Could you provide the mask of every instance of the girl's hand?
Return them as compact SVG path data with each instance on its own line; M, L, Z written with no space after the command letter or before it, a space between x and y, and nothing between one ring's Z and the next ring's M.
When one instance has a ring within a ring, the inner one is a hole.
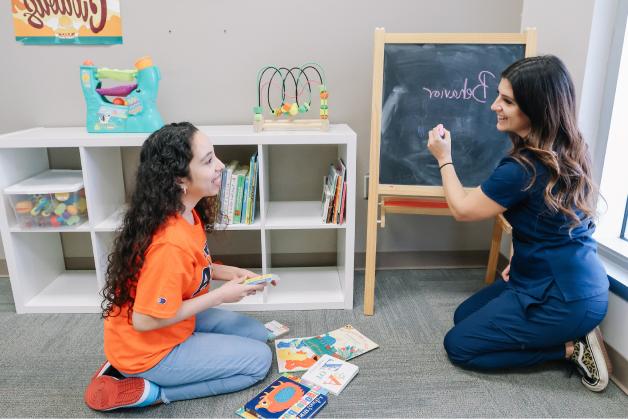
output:
M242 268L235 268L237 271L237 275L243 276L244 280L245 279L256 277L261 275L246 269ZM274 286L278 285L277 284L273 279L270 283ZM263 285L265 286L269 284L265 282Z
M439 166L445 163L452 161L451 154L451 141L450 132L444 129L445 134L444 139L440 137L437 127L434 127L429 133L427 147L428 149L438 162Z
M235 267L234 272L237 277L243 277L244 279L251 278L258 276L260 275L248 270L243 268L239 268Z
M246 277L241 277L226 282L219 288L215 290L220 296L220 300L224 303L235 303L247 296L257 294L255 293L262 290L266 284L250 285L246 285L242 283Z

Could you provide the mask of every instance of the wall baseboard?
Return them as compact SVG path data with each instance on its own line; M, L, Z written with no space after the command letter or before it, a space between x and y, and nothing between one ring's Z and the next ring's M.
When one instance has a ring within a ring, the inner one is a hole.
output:
M406 251L404 252L380 252L377 256L377 269L426 269L449 268L484 268L489 257L487 251ZM296 253L272 254L272 265L285 267L296 266L331 266L336 264L336 252L327 253ZM246 267L261 267L261 254L246 254L244 255L215 255L213 260L218 260L225 264ZM65 264L67 270L95 270L94 261L92 257L65 257ZM365 263L365 252L357 252L355 256L355 270L363 272ZM6 260L0 258L0 277L8 277L8 271ZM498 272L502 271L509 261L501 254L498 261Z
M451 268L485 268L488 261L488 251L478 250L480 251L415 251L393 252L379 252L377 256L376 269L428 269ZM365 267L365 261L366 257L365 252L360 252L355 254L355 269L359 271L363 271ZM498 260L498 272L507 266L508 260L501 253Z
M628 360L624 357L610 345L606 344L607 352L613 366L613 372L611 376L611 380L628 396Z

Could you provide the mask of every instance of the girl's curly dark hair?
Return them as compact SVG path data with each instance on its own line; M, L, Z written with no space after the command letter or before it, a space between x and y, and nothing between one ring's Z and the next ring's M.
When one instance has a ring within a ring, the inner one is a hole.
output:
M182 122L167 125L152 133L143 144L140 155L140 161L136 177L136 187L121 227L113 243L112 253L109 255L105 286L102 291L103 301L101 305L103 318L119 315L126 304L129 320L132 313L138 277L143 265L146 251L155 233L169 217L184 211L184 207L181 201L183 191L178 183L179 179L189 177L189 164L193 157L192 140L198 129L190 123ZM214 196L201 199L195 208L207 231L213 231L218 209L218 199Z

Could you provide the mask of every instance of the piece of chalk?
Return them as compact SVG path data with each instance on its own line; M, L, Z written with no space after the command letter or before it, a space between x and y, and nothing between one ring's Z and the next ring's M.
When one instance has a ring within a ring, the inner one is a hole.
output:
M445 137L445 133L444 128L442 124L440 124L437 126L437 130L439 135L443 140Z

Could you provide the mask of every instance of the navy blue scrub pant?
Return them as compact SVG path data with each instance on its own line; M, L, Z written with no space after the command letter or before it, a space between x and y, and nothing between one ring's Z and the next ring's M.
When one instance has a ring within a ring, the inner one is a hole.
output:
M558 360L565 358L565 343L584 336L602 321L606 313L608 301L608 293L586 299L569 302L565 302L554 293L538 304L523 304L516 291L500 279L470 297L457 308L454 317L454 327L445 335L444 346L450 360L455 364L469 368L486 370L529 366L551 360Z

